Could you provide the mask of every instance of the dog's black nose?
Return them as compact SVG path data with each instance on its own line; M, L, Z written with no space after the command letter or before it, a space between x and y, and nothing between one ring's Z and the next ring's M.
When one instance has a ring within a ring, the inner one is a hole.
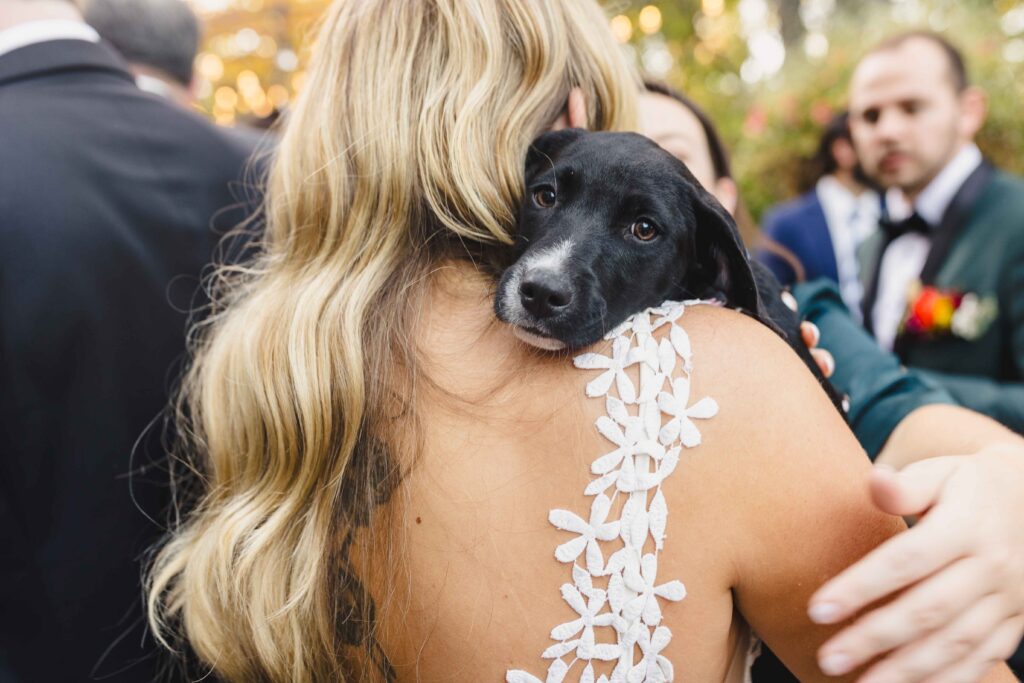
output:
M525 309L538 318L548 318L560 312L572 302L572 293L568 284L561 281L554 273L543 271L527 274L519 288L522 303Z

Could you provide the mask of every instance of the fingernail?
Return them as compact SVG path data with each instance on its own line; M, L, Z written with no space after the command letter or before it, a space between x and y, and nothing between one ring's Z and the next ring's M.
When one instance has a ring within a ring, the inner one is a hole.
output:
M817 346L820 341L821 337L820 330L817 325L813 323L808 323L811 327L813 334L814 341L812 345Z
M834 373L835 369L835 361L832 355L830 353L825 356L825 358L828 366L828 370L827 375L830 376Z
M814 623L821 624L831 624L838 620L840 611L839 606L835 603L829 602L815 603L809 608L808 613L810 618Z
M852 668L852 664L850 658L846 655L842 653L831 653L822 657L819 661L819 665L824 674L831 676L836 676L844 674Z

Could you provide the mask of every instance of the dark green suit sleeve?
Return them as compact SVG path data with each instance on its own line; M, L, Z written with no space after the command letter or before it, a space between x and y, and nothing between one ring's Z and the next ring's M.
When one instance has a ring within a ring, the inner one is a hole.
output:
M824 279L797 285L793 291L799 303L801 316L817 325L821 333L820 347L830 351L836 360L836 369L831 381L838 390L849 397L850 407L848 418L856 437L872 459L876 457L896 425L915 409L930 404L956 404L953 396L919 373L903 368L895 355L881 349L849 314L834 283Z
M949 374L923 369L918 369L914 371L922 377L947 390L956 402L963 406L992 418L1018 433L1024 434L1024 383L997 382L987 378Z

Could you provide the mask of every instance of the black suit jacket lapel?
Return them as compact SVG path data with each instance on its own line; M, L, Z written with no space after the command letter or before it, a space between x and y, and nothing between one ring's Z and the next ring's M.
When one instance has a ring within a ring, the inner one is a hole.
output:
M99 70L108 72L130 81L134 81L124 61L107 44L73 39L61 39L27 45L0 56L0 87L18 81L72 70Z

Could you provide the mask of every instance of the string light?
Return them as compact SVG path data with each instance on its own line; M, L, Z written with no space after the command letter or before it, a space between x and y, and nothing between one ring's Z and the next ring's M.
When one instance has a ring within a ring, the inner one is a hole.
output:
M207 80L213 82L219 81L223 77L224 71L224 66L223 61L218 55L211 53L202 53L197 57L196 64L196 70Z
M610 23L612 32L616 40L620 43L625 43L629 41L633 33L633 27L629 17L622 15L618 15L612 19Z
M702 0L702 10L703 14L709 17L717 17L722 15L724 11L724 0Z

